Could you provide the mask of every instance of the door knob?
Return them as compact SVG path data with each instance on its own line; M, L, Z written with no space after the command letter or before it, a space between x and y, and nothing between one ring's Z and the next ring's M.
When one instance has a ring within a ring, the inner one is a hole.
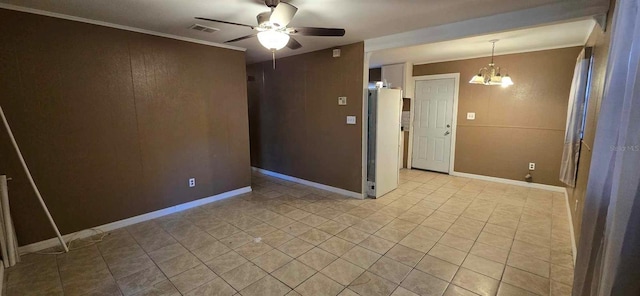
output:
M446 127L449 128L451 127L450 124L447 124Z
M445 136L450 134L449 130L448 132L447 130L444 134Z

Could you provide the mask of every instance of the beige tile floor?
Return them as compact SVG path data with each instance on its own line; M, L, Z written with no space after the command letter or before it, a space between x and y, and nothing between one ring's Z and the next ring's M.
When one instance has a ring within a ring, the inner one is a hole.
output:
M402 184L398 189L380 199L357 200L263 175L254 175L252 193L213 203L114 231L100 243L61 255L26 255L18 266L8 270L4 288L8 295L244 295L543 295L570 295L573 272L569 227L563 194L419 171L402 170L401 175Z

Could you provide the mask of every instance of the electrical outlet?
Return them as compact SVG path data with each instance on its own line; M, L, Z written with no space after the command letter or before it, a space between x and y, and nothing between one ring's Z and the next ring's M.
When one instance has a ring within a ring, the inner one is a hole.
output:
M468 112L467 115L467 120L475 120L475 112Z
M347 118L346 123L348 124L355 125L356 123L356 116L347 116Z
M535 163L529 163L529 170L533 171L534 169L535 171Z
M188 181L189 187L195 187L196 185L196 179L194 178L190 178Z

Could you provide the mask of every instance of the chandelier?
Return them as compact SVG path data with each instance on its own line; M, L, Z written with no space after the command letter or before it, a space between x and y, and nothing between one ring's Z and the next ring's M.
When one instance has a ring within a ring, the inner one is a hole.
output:
M474 84L493 85L500 85L503 87L507 87L514 84L512 80L508 74L502 76L500 72L500 67L496 67L494 61L495 43L500 40L489 40L492 44L492 48L491 61L488 66L480 69L478 74L474 76L468 83Z

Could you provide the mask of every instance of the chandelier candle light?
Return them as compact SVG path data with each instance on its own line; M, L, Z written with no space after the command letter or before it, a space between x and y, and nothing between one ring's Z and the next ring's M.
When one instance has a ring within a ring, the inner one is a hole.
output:
M493 85L500 85L503 87L507 87L514 84L508 73L503 77L500 72L500 67L496 67L494 61L495 43L499 41L499 40L489 40L492 44L492 48L491 61L488 66L480 69L478 74L474 76L468 83L474 84Z

